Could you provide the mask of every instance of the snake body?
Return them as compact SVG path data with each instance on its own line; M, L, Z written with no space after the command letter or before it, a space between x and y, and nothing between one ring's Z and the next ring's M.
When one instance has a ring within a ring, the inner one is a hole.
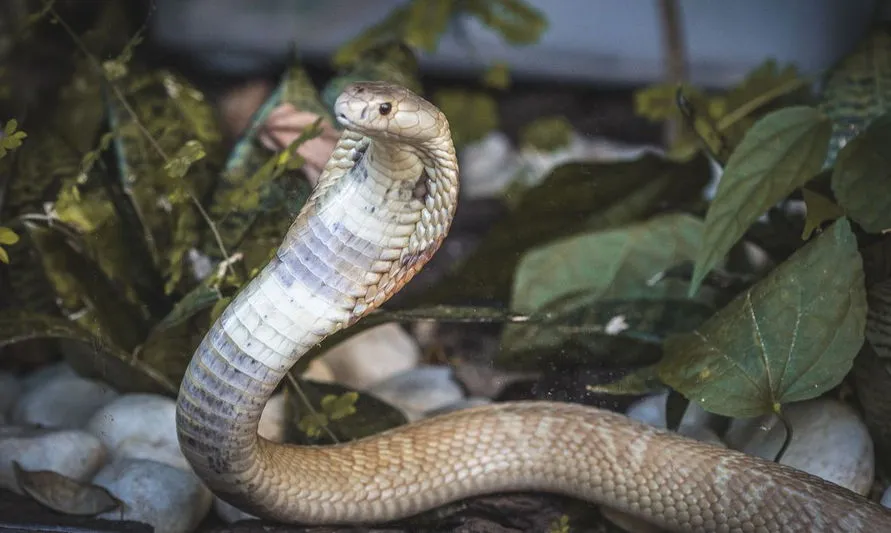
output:
M602 504L673 531L772 532L891 532L891 511L847 490L794 469L655 429L616 413L580 405L551 402L515 402L476 407L419 421L361 440L332 446L306 447L273 443L256 435L261 412L281 379L304 353L327 336L356 322L401 288L437 250L449 229L458 197L458 167L447 119L435 106L406 89L376 81L348 85L335 104L336 117L346 128L316 187L270 262L230 303L205 336L186 371L177 403L177 427L181 448L197 475L222 499L253 514L282 522L306 524L378 523L403 518L462 498L496 492L547 491Z

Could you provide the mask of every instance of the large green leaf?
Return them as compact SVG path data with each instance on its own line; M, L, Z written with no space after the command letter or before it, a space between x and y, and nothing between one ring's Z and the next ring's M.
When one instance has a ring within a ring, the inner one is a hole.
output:
M774 411L780 404L813 398L837 385L847 374L863 342L867 307L862 261L849 221L843 218L793 255L752 288L744 292L693 332L672 337L665 342L665 356L660 365L660 379L708 411L732 417L751 417Z
M510 200L513 209L493 226L473 253L435 288L423 295L423 302L447 303L490 302L506 303L510 297L511 283L519 260L526 251L554 240L594 229L604 229L641 221L662 209L671 209L695 201L710 178L707 160L701 156L684 163L672 162L651 154L646 154L637 159L616 163L567 163L556 168L539 184L524 191L518 200Z
M856 137L841 149L832 176L832 188L838 202L848 216L859 224L867 231L875 233L891 228L891 155L888 150L891 140L891 115L885 114L873 121L865 131Z
M570 295L585 292L592 300L611 298L648 298L683 297L685 287L679 287L671 280L656 284L649 283L651 279L673 266L693 259L700 246L703 226L700 219L684 214L671 214L655 217L645 222L610 230L593 232L565 238L533 249L524 254L517 268L512 290L511 307L516 311L533 312L552 302Z
M820 170L826 153L831 127L827 117L813 108L797 105L776 111L761 119L748 131L730 158L706 217L702 246L697 257L690 292L695 292L706 275L727 253L755 220L769 208L811 179Z

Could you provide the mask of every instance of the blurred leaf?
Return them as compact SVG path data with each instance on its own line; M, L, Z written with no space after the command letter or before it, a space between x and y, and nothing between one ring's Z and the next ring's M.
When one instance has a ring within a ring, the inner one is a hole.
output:
M730 250L753 222L773 205L807 182L819 172L824 158L830 132L830 125L826 117L813 108L799 106L781 109L759 120L748 132L731 156L706 215L702 246L697 257L691 287L691 294L697 290L703 278Z
M576 235L534 248L525 253L516 269L510 306L514 311L535 312L550 303L569 295L583 293L593 301L614 298L649 298L684 297L683 289L668 283L651 284L652 279L671 267L693 258L700 246L703 227L702 220L684 214L671 214L656 217L641 223L619 228Z
M310 437L320 437L323 427L327 426L329 421L333 421L342 419L356 412L356 401L358 400L359 394L353 391L344 393L338 396L331 394L327 395L322 398L320 403L321 411L316 413L307 414L302 417L298 424L298 428L303 431Z
M408 7L408 11L403 32L405 41L409 44L431 52L436 50L441 36L446 30L450 21L455 2L454 0L425 0L411 2Z
M193 139L186 142L177 152L174 156L164 164L164 168L171 178L180 179L184 178L192 164L204 158L206 154L202 145L199 141Z
M540 151L551 152L566 148L571 142L574 129L571 123L564 115L549 117L544 117L534 120L523 127L520 133L520 146L525 147L531 147Z
M282 211L299 211L309 194L311 187L298 169L304 161L295 151L299 145L317 136L322 131L318 128L308 128L289 146L276 152L267 149L258 138L271 112L280 106L289 104L299 109L319 114L322 120L333 121L304 69L298 64L294 64L288 70L278 86L255 113L249 126L230 152L221 179L217 180L207 210L216 224L225 247L230 249L240 245L247 240L256 241L256 235L248 235L256 225L266 226L270 219L263 220L265 212L272 214L280 225L290 225L289 216L282 220ZM214 243L208 241L203 248L204 253L217 260L224 260Z
M102 487L88 483L81 482L53 471L26 471L17 461L13 461L12 465L15 478L18 485L21 490L42 505L52 510L71 515L86 516L91 516L114 510L121 506L121 502Z
M380 42L363 50L354 60L341 66L337 75L326 84L322 92L322 99L326 106L326 112L333 115L333 107L337 98L348 84L359 81L384 81L401 85L419 94L424 91L419 78L419 66L417 56L410 46L400 39L394 39ZM338 123L334 122L335 126L340 127Z
M814 398L839 384L848 372L863 342L867 308L862 265L855 237L846 218L841 219L779 266L753 287L740 295L694 332L671 337L665 343L665 357L660 364L660 377L667 384L708 411L730 417L751 417L773 412L782 404Z
M795 67L790 65L780 69L775 60L769 59L750 72L738 85L723 93L705 92L698 88L683 84L657 84L635 92L635 113L654 121L682 119L686 122L693 120L682 131L671 147L670 154L673 159L686 160L696 154L704 140L713 153L722 154L732 152L748 130L762 114L785 103L789 105L807 101L800 93L806 91L809 81L801 77ZM692 112L692 117L686 116L677 105L677 94L679 87Z
M504 62L496 62L487 69L483 78L483 82L487 87L495 89L505 90L509 88L511 84L510 66Z
M876 119L859 135L850 140L840 151L832 175L832 190L839 204L847 216L871 233L878 233L891 228L891 155L888 150L891 143L891 114L884 114Z
M196 314L206 309L211 307L219 301L221 297L221 291L216 287L204 281L177 301L170 313L163 318L155 327L155 331L167 329L178 325L189 319Z
M616 163L569 163L558 166L539 184L524 191L520 198L511 201L515 206L508 215L496 222L474 251L432 290L423 295L423 301L441 303L491 302L506 303L510 296L512 278L521 256L527 250L563 237L595 229L606 229L640 221L664 209L674 209L697 200L710 178L708 163L702 156L683 163L671 162L652 154L646 154L635 160Z
M470 0L462 4L468 13L477 17L482 23L498 33L508 44L516 46L533 44L539 41L548 25L543 13L528 3L521 0Z
M316 415L312 414L289 386L288 391L288 420L296 421L287 432L289 441L309 445L334 444L327 432L322 430L323 427L332 432L339 442L346 442L370 436L407 423L405 416L397 409L372 396L356 392L335 384L299 380L300 387L316 411ZM309 419L317 415L321 418Z
M433 94L433 102L447 116L456 148L479 140L498 127L499 121L497 105L494 99L486 93L462 89L440 89Z
M97 359L90 374L99 376L120 392L146 392L175 396L178 392L177 386L149 367L134 358L128 353L100 335L95 334L67 319L42 314L18 311L0 312L0 347L34 339L47 338L61 339L78 342L93 352L93 357Z
M805 240L809 239L813 232L820 227L826 222L834 220L845 215L844 211L836 204L832 201L824 196L807 188L803 188L802 193L806 206L806 214L805 225L802 234L802 239Z
M18 122L14 119L10 119L4 127L3 133L0 137L0 159L6 156L8 152L16 149L21 146L23 141L28 136L25 132L18 130Z
M78 315L78 323L88 328L106 332L115 344L127 351L132 350L143 341L148 331L148 323L141 310L124 297L120 288L111 282L92 259L84 254L72 237L63 233L57 225L42 227L29 222L26 227L40 254L46 273L63 303L63 308L70 314Z
M0 226L0 244L5 245L11 245L17 243L19 239L18 235L12 230L9 228ZM0 245L0 261L9 265L9 257L7 251Z
M825 167L834 166L840 150L866 129L873 120L891 110L891 36L885 26L877 26L869 31L851 52L829 71L821 97L820 109L828 116L832 124L832 132L825 161Z

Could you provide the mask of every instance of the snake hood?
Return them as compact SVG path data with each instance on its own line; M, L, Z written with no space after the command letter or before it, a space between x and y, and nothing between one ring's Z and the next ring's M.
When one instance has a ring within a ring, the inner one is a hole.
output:
M408 89L383 82L356 82L346 87L335 103L334 109L337 120L344 127L366 136L413 145L427 143L449 137L448 123L441 111L428 101L413 94Z

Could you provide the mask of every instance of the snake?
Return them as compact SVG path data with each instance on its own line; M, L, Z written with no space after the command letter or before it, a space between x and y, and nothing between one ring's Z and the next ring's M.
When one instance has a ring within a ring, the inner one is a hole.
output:
M859 494L799 470L632 420L622 413L574 403L536 400L491 403L433 416L349 442L316 446L274 442L257 435L262 409L290 368L318 343L373 312L410 281L439 248L451 227L459 196L458 161L447 116L432 103L401 85L365 80L347 85L335 101L334 114L343 131L317 183L269 260L226 306L201 340L186 369L177 398L176 423L180 448L194 472L217 497L255 516L282 523L306 525L367 525L398 521L453 502L487 494L526 492L553 493L604 506L673 532L891 532L891 511Z

